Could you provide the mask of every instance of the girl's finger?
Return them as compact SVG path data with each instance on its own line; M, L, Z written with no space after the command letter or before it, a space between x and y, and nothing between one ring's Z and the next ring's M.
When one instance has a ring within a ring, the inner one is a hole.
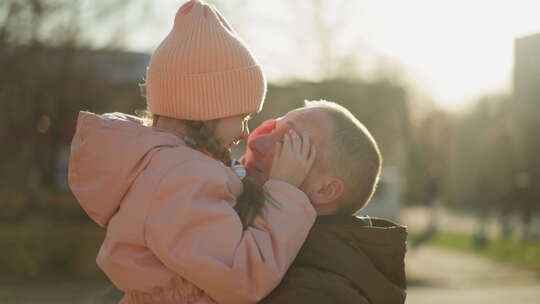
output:
M301 154L305 160L309 154L310 150L310 139L308 134L306 133L308 132L302 132L302 147Z
M287 148L289 148L286 150L291 152L293 151L294 143L293 145L292 134L292 130L289 130L285 135L284 137L288 139L288 144Z
M310 147L310 151L309 156L307 162L307 172L311 168L315 160L316 156L316 150L315 145L311 144Z
M274 151L273 162L273 167L279 159L281 155L282 149L282 144L281 142L277 142L275 145Z
M288 152L292 151L291 150L291 139L289 134L288 133L283 136L283 149Z
M290 130L292 142L292 151L296 153L298 153L301 148L301 142L300 138L298 134L295 130L292 129Z

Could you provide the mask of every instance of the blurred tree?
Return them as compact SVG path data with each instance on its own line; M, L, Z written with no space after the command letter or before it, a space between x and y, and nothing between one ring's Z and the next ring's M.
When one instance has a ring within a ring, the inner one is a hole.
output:
M230 19L237 30L244 36L249 38L250 34L259 36L269 33L280 38L270 37L279 43L269 54L264 52L267 44L261 47L262 51L257 54L264 56L272 56L273 60L295 63L290 61L292 56L297 57L298 66L290 70L297 70L298 75L303 75L302 79L319 80L341 78L359 78L362 72L360 62L368 48L363 42L361 37L351 30L353 23L353 18L357 18L352 7L355 2L351 0L342 0L328 1L320 0L274 1L274 4L265 7L270 8L277 8L284 12L277 17L263 10L258 10L255 3L244 0L212 0ZM249 32L253 28L253 24L257 24L257 31ZM340 14L328 14L329 11L336 11ZM252 39L255 44L262 39ZM290 72L285 77L294 78Z
M527 135L527 129L516 127L516 122L511 110L513 100L507 95L489 95L480 99L472 109L457 119L452 148L448 149L449 153L448 168L445 178L444 197L446 202L452 207L474 212L479 217L479 239L485 238L486 224L489 217L498 217L502 236L510 236L516 223L512 223L513 216L519 216L526 236L529 232L532 218L538 210L538 194L530 177L539 165L535 148L539 140L532 138L525 142L527 147L522 147L517 139Z
M540 232L532 230L532 222L535 216L540 218L540 133L540 118L536 116L530 120L516 121L514 130L518 132L515 137L522 140L516 140L518 153L517 166L517 170L513 172L514 195L515 201L519 207L519 211L523 226L523 239L540 238Z
M430 205L440 198L443 184L447 175L449 152L452 145L452 139L455 119L452 115L440 110L434 110L414 125L413 133L410 146L409 157L406 165L407 201L416 204Z
M2 166L0 177L5 182L0 187L4 203L14 205L1 214L7 218L17 218L44 200L44 191L57 190L59 186L57 179L60 161L64 156L73 132L77 112L82 109L99 109L105 106L112 86L108 79L104 79L96 58L91 39L97 24L114 18L118 27L111 26L109 32L101 35L112 40L109 48L118 46L117 31L123 21L115 18L130 6L127 0L100 2L101 7L94 2L66 0L5 0L0 3L0 66L3 72L0 76L0 130Z

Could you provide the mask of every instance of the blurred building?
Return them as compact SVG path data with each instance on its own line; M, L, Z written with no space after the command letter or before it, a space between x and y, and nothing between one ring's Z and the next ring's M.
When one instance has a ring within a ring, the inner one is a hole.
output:
M67 190L67 167L71 139L75 131L75 122L78 111L83 110L99 113L117 111L128 112L145 107L144 99L140 97L138 85L143 81L150 56L144 53L128 52L113 50L97 50L62 47L0 45L0 62L6 73L0 81L0 101L7 102L9 106L4 111L0 125L1 155L6 159L3 173L12 177L12 181L29 189L39 189L45 182ZM14 178L15 173L21 175L20 179ZM32 148L40 146L39 152ZM24 170L19 168L29 167Z
M540 108L540 33L516 39L515 43L514 88L514 93L515 115L522 121L529 121L538 119L538 111Z
M513 109L515 134L518 145L517 150L522 161L521 168L525 171L520 174L523 176L516 180L520 187L528 187L530 179L534 178L532 172L526 167L530 167L538 160L537 150L540 149L540 144L537 133L540 127L540 116L538 115L540 108L540 33L539 33L515 39L513 95Z

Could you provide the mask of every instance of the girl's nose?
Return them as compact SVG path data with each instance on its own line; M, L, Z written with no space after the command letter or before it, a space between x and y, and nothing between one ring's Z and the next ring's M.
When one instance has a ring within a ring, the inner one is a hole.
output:
M240 133L239 140L247 140L250 134L250 132L248 122L246 119L242 124L241 135Z
M248 138L250 134L249 126L248 126L246 122L244 129L243 127L241 135L243 141L244 140Z

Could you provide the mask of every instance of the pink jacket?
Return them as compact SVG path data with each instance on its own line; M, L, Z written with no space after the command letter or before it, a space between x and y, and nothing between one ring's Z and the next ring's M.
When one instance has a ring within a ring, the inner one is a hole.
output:
M264 214L256 220L253 226L245 230L233 208L237 197L242 191L242 183L232 170L219 162L187 146L177 134L144 126L139 118L121 113L97 114L80 111L71 149L69 168L69 185L87 214L100 225L108 229L97 258L98 265L125 295L120 303L255 303L269 293L279 282L297 254L313 223L316 215L306 195L298 189L284 182L271 180L264 185L265 191L281 205L267 204Z

